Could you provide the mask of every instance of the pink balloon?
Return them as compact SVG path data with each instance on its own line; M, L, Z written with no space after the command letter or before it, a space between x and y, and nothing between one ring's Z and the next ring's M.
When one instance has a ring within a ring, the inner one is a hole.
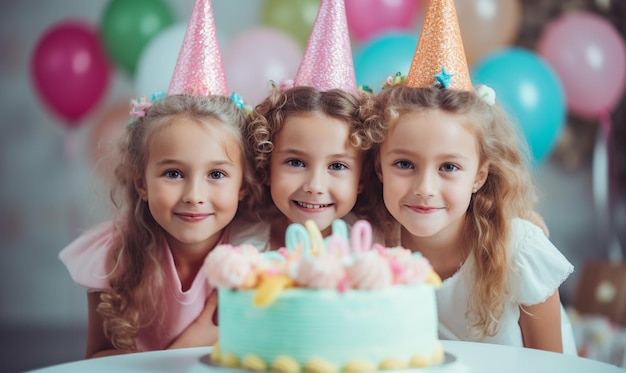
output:
M416 21L421 0L345 0L346 13L349 29L353 36L359 41L364 41L387 31L405 31L414 28Z
M110 66L101 47L96 29L77 21L65 21L57 24L45 32L36 45L31 62L31 73L34 84L43 102L65 121L65 125L69 127L79 127L81 118L96 105L107 88L110 78Z
M623 40L613 26L605 19L592 13L581 11L567 14L549 23L545 28L540 36L537 49L540 55L553 67L563 84L566 95L567 106L572 113L584 117L595 119L602 113L607 113L614 108L620 99L624 91L626 83L626 48Z
M225 49L222 56L227 83L230 90L243 96L244 102L254 105L263 100L268 95L270 80L278 83L285 79L293 79L297 71L302 55L302 50L297 41L285 33L273 29L260 27L260 28L251 29L235 36Z

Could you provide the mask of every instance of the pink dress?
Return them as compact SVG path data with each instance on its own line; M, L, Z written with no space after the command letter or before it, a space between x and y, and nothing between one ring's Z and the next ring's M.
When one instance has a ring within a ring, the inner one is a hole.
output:
M162 303L167 312L160 327L141 330L137 339L137 347L139 351L161 350L167 348L199 315L204 308L205 302L214 289L209 285L203 272L199 271L191 286L187 291L183 291L169 247L165 244L163 248L167 253L164 257L162 265L165 275L166 288L162 292L162 298L155 301ZM108 221L97 226L80 236L61 251L59 258L67 268L72 278L77 284L86 288L88 292L100 292L110 289L109 278L115 269L109 253L112 249L113 231L113 224ZM228 235L228 228L221 238L219 244L226 242Z

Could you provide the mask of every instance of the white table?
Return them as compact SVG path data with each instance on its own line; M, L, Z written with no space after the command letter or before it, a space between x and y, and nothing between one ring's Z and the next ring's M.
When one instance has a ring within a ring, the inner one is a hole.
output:
M452 373L456 372L505 373L565 372L570 373L626 373L623 368L584 358L537 350L499 345L453 341L442 341L444 351L451 356L453 361L442 366L410 370L416 373ZM211 349L206 347L138 353L98 358L56 365L32 371L34 373L88 373L109 372L122 373L129 372L136 373L140 372L213 373L232 373L249 372L237 369L214 368L202 362Z

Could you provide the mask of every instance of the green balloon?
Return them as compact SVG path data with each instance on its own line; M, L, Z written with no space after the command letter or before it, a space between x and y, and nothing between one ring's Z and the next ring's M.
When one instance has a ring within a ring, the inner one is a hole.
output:
M151 39L162 30L174 23L175 19L169 7L161 0L112 0L105 9L101 22L101 34L107 54L121 68L132 76L134 76L139 58L144 48Z
M267 26L281 30L292 37L303 46L306 46L315 19L320 5L320 0L266 0L262 9L262 23Z

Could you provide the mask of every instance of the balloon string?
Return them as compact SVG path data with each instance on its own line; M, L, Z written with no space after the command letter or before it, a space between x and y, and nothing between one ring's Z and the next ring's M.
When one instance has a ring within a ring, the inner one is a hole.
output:
M78 134L76 128L69 128L66 132L64 144L65 160L66 171L68 183L67 187L65 188L66 194L67 217L68 229L71 237L74 237L78 231L81 218L79 208L80 204L79 199L81 194L79 189L80 183L79 177L78 146Z
M599 131L594 152L593 171L594 201L601 214L600 221L603 221L605 226L603 230L607 234L608 244L608 256L610 261L615 262L622 262L624 254L615 230L611 208L613 197L612 192L616 186L614 177L612 157L612 149L611 140L612 124L610 112L605 110L599 113Z

